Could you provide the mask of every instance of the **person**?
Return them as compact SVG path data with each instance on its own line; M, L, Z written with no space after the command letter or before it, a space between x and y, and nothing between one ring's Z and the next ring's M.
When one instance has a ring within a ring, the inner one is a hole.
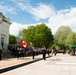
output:
M64 46L63 50L63 54L65 54L66 53L65 48Z
M19 45L17 48L17 58L19 59L20 58L21 60L21 49Z
M25 53L24 47L21 47L21 55L22 59L24 59Z
M2 49L0 49L0 60L2 60Z
M33 49L32 54L34 60L35 55L35 51Z
M54 49L54 54L56 57L57 52L56 48L54 46L53 51Z
M46 61L46 51L43 47L42 52L44 61L45 59Z
M54 53L56 57L57 52L56 48L54 52Z
M51 55L52 56L53 56L54 50L52 48Z
M47 50L48 56L49 58L50 54L50 50Z
M3 49L4 43L2 42L1 44Z

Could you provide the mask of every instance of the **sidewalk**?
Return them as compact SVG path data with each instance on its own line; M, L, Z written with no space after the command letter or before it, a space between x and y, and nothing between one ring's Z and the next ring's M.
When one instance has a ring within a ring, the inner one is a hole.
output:
M29 65L14 69L10 71L9 71L1 74L4 75L76 75L76 56L72 56L67 54L63 55L64 54L57 54L57 56L54 56L54 55L51 57L46 59L46 61L43 60L30 64ZM41 59L41 56L40 57Z
M14 69L17 68L21 67L34 62L44 59L42 57L42 54L40 55L35 56L34 60L32 56L25 57L20 59L16 58L12 58L4 60L1 60L0 63L0 73L6 72Z
M0 63L0 69L6 68L11 66L16 65L27 62L33 61L39 59L43 56L39 55L34 57L36 58L33 60L32 57L33 56L25 57L20 59L14 58L7 59L5 60L1 60Z
M76 56L72 56L67 54L63 55L64 54L57 54L57 56L54 56L54 55L51 57L46 59L46 61L42 60L28 65L26 66L21 67L16 69L14 69L10 71L2 73L2 75L11 75L9 74L14 75L47 75L45 74L50 75L76 75ZM43 56L39 56L34 59L36 60L38 58L39 59ZM18 61L22 61L24 60L20 60L14 59ZM31 58L30 56L29 59ZM31 60L33 60L32 58Z

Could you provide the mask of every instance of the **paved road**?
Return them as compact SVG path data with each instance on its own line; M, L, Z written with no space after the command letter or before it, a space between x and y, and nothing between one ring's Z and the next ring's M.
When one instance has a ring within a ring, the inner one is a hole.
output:
M0 75L76 75L76 56L71 56L67 54L63 55L64 54L57 54L57 56L53 56L49 58L46 59L46 62L45 60L41 60L31 64L18 68L4 73L1 73Z

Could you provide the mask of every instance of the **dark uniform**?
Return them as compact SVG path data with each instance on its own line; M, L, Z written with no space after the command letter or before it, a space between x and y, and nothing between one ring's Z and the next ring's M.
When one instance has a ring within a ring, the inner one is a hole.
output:
M44 49L42 50L43 58L45 61L46 59L46 50Z
M63 54L65 54L66 53L65 48L64 46L63 50Z
M50 51L48 50L47 49L48 57L50 56Z
M54 46L53 51L54 49L54 54L56 57L57 52L56 48Z
M34 60L35 55L35 51L33 49L32 54Z
M0 49L0 60L2 60L2 49Z

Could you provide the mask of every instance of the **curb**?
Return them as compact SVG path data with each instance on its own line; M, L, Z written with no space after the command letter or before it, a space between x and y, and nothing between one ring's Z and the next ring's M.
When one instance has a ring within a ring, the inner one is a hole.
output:
M5 68L4 68L0 70L0 74L6 72L20 67L25 66L38 61L40 60L44 60L43 59L42 57L41 59L33 60L32 61L23 63L16 65ZM50 55L49 57L45 57L47 58L51 57Z
M4 68L0 70L0 73L2 73L15 69L23 66L28 65L32 63L36 62L43 59L42 57L41 59L39 59L28 62L23 63L16 65L10 67Z

